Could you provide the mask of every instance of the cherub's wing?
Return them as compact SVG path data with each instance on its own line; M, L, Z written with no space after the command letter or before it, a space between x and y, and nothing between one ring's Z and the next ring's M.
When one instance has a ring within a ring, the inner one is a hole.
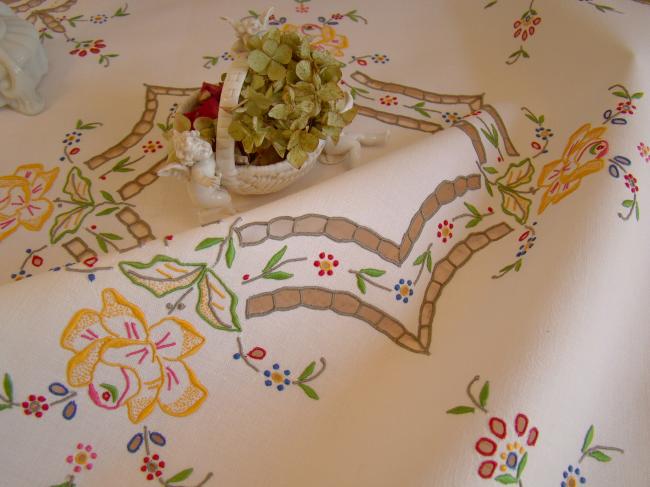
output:
M157 174L160 176L174 177L185 180L190 180L190 172L189 168L179 163L169 163L157 171Z

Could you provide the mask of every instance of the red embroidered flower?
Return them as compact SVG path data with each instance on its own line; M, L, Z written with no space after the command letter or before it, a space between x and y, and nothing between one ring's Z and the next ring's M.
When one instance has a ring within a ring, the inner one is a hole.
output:
M294 9L299 13L305 13L309 12L309 6L307 6L302 3L301 3Z
M163 472L165 466L165 462L160 459L159 455L155 454L151 456L152 457L147 456L143 458L143 464L140 468L141 471L147 474L146 477L147 480L152 480L161 476Z
M535 31L535 27L540 24L542 20L539 16L535 15L529 10L521 19L516 20L513 25L515 31L513 35L516 38L520 36L522 41L526 41L528 37L534 35Z
M389 95L385 95L379 99L380 103L387 106L396 105L398 104L398 100L397 97Z
M335 20L340 20L344 18L344 16L343 15L339 13L336 13L331 15L331 18Z
M443 222L438 224L438 228L437 237L441 239L443 243L445 243L453 237L452 229L454 228L454 224L449 222L448 220L444 220Z
M94 54L98 54L106 45L103 40L99 39L98 40L77 42L74 50L70 51L70 55L77 55L81 57L85 57L89 52Z
M621 102L617 104L617 111L618 111L622 114L630 114L630 115L634 114L634 110L636 110L637 106L633 105L631 101L624 101L626 102Z
M42 417L44 412L48 410L49 406L46 402L46 398L43 396L37 396L33 394L29 396L27 401L22 402L21 406L23 407L24 413L26 415L33 415L38 418Z
M633 193L637 193L639 189L639 187L637 184L637 178L636 178L631 174L627 174L624 176L625 180L625 186Z
M335 267L338 267L339 261L334 259L334 256L331 254L325 254L325 252L321 252L319 255L319 260L315 260L313 265L319 269L318 274L320 276L328 275L329 276L333 275L333 271Z
M487 479L492 478L497 468L505 475L512 473L516 474L519 463L526 453L526 446L531 447L535 446L539 433L536 427L528 429L529 419L523 414L517 414L514 421L514 430L516 435L511 442L499 441L505 440L508 435L506 423L502 419L494 417L489 420L489 427L496 440L486 437L481 437L475 444L476 451L481 455L487 457L496 457L497 460L486 460L481 463L478 469L478 475L482 478ZM519 439L528 433L525 441Z
M66 462L69 464L74 464L73 471L76 473L80 473L83 469L90 470L94 467L92 461L97 458L97 453L94 452L91 444L85 445L79 442L76 447L77 451L74 455L70 455L66 457Z
M154 141L150 140L147 143L142 146L144 153L154 153L158 150L163 148L163 146L159 140Z
M650 162L650 146L647 145L642 142L641 141L637 147L637 148L641 157L647 162Z

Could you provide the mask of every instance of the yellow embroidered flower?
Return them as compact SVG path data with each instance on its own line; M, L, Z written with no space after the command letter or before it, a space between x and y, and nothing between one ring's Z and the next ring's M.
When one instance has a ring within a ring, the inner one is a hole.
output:
M349 48L349 42L347 36L338 34L333 27L326 25L322 25L308 23L300 26L293 24L285 24L280 30L284 32L294 32L299 31L303 34L314 38L310 45L315 48L329 51L333 56L340 57L344 55L343 49Z
M591 124L585 124L572 134L561 158L545 165L538 179L539 188L547 188L542 196L538 213L542 213L548 205L557 203L579 188L581 180L586 176L601 170L604 166L603 158L608 152L608 142L601 138L607 127L591 128ZM594 157L585 162L580 161L586 153L588 157Z
M152 326L148 325L142 311L113 289L104 289L102 293L103 309L99 312L89 309L82 309L73 316L61 337L61 346L75 354L67 365L67 382L74 387L88 387L88 393L92 401L100 407L113 410L126 405L129 419L134 423L140 422L150 414L157 403L164 413L174 416L186 416L195 411L207 397L207 391L183 360L195 352L204 344L204 338L186 321L173 317L165 318Z
M44 171L43 165L39 164L20 165L11 176L0 176L0 242L14 232L21 226L31 231L40 230L53 211L53 203L43 196L51 187L59 172L59 168L55 168L49 171Z

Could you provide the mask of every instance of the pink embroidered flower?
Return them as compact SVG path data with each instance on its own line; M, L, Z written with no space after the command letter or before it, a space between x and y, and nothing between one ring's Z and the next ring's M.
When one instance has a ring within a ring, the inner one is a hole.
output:
M625 186L633 193L637 193L639 189L639 187L637 184L637 179L638 178L634 177L631 173L624 176L625 180Z
M158 150L163 148L163 146L159 140L154 141L150 140L147 143L142 146L144 153L154 153Z
M397 97L389 95L385 95L379 99L380 103L387 106L396 105L398 104L398 100Z
M444 222L438 224L438 228L437 237L441 239L444 244L453 237L452 229L454 228L454 224L446 220L442 221Z
M74 465L73 469L74 473L79 473L83 470L91 470L93 467L93 461L98 457L97 453L93 451L93 447L89 444L85 445L81 443L78 443L76 448L77 452L73 455L68 455L65 461L69 464Z
M634 114L634 110L636 110L637 106L633 105L631 101L624 101L626 102L621 102L617 104L617 111L618 111L622 114L630 114L630 115Z
M332 254L326 254L324 251L319 254L319 260L315 260L313 263L314 267L318 268L318 275L322 277L326 275L330 276L333 275L334 268L339 266L339 261L335 259Z
M38 418L42 417L44 412L46 412L49 408L49 406L46 402L46 398L43 396L37 396L32 394L28 396L28 400L21 403L25 415L33 415Z
M637 147L638 150L640 155L646 162L650 162L650 146L647 145L642 142L640 142L640 143Z
M147 456L143 458L143 465L139 468L142 472L146 473L146 480L153 480L161 476L165 467L165 462L161 460L158 454L151 455L151 457Z
M535 27L541 23L542 19L538 16L533 13L535 11L528 11L522 18L515 21L513 25L515 30L513 36L513 37L518 38L521 34L521 40L526 41L528 37L534 35L535 31Z
M505 441L508 436L506 423L500 418L494 417L489 420L489 427L496 440L488 437L481 437L475 444L476 452L485 457L494 457L495 459L486 460L481 463L478 469L478 475L482 478L487 479L492 478L497 469L506 477L511 477L517 473L517 468L526 453L526 448L535 446L539 433L538 429L534 427L529 429L529 419L523 414L517 414L514 421L514 431L516 435L510 435L509 441ZM525 443L522 438L526 435Z

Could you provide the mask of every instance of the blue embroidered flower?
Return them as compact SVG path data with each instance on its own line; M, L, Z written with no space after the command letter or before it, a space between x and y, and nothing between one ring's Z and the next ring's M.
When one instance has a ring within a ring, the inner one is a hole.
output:
M397 291L395 296L397 301L401 301L406 304L409 300L409 296L412 296L414 292L412 287L413 283L411 280L400 279L398 283L394 285L394 290Z
M63 144L70 146L76 143L79 143L82 135L82 133L76 131L72 131L74 132L67 133L62 141Z
M526 255L529 250L534 247L534 242L536 241L536 237L534 236L528 238L525 244L523 244L520 246L516 256L519 257Z
M285 387L290 385L291 381L289 377L291 373L290 370L279 371L280 365L276 363L272 365L272 370L264 370L264 376L266 377L265 384L267 387L271 387L275 385L278 391L283 391Z
M563 473L563 478L564 480L560 483L561 487L577 487L586 483L586 478L581 475L581 469L578 467L574 467L570 464L567 469Z

